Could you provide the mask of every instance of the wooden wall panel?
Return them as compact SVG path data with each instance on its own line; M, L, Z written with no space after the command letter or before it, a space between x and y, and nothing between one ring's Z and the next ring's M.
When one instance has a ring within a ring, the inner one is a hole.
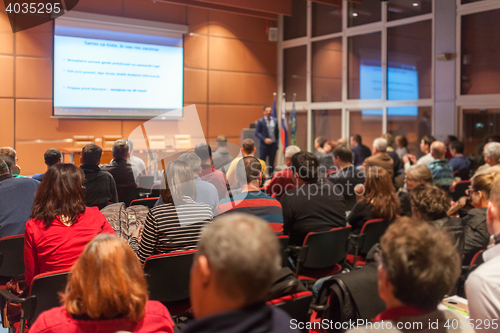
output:
M15 74L16 78L15 84L16 90L16 98L35 98L52 99L52 59L40 58L34 58L16 57L16 70Z
M188 10L188 20L187 24L189 25L189 32L192 33L200 34L204 35L208 35L208 19L209 11L205 9L200 8L190 7Z
M0 55L0 97L14 97L14 85L13 81L14 77L14 56Z
M73 10L100 14L105 15L121 16L122 12L123 0L108 0L104 1L100 0L80 0Z
M199 36L197 35L193 36L185 36L184 43L184 66L188 68L195 68L208 69L208 38L205 36Z
M49 22L39 26L16 33L16 55L21 56L27 56L51 58L53 53L53 22Z
M5 7L3 2L0 2L0 54L9 54L9 55L13 54L14 46L14 35L12 32L8 17L4 9Z
M227 105L217 105L211 104L209 107L209 137L216 137L222 134L231 137L239 137L241 129L245 128L249 128L250 123L256 122L259 118L263 117L263 106L257 106ZM227 126L230 122L231 126Z
M16 151L18 159L18 164L21 168L21 175L30 176L36 173L41 173L45 172L47 168L44 162L43 156L45 151L50 148L56 148L60 149L65 148L72 148L72 142L54 141L46 141L42 142L16 142ZM67 163L69 160L67 158Z
M209 103L218 104L247 104L254 105L259 104L263 105L272 103L272 94L276 89L276 76L271 75L242 73L229 72L209 71Z
M0 98L0 111L2 119L0 122L0 146L7 146L14 147L14 128L12 125L14 122L14 98Z
M157 2L140 0L123 0L123 16L132 18L180 24L186 24L187 19L186 6L165 3L158 1Z
M209 15L209 35L214 36L231 38L244 40L259 41L267 41L268 39L266 28L268 21L265 19L242 15L235 14L219 11L210 10Z
M191 104L194 103L207 103L207 77L208 73L207 70L185 69L184 72L184 101Z

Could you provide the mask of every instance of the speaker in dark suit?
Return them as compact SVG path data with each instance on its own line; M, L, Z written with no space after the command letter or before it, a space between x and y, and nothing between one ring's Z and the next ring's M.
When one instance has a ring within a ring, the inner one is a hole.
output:
M259 139L260 143L260 159L266 161L266 156L268 159L267 164L269 167L269 175L272 177L274 170L274 162L278 145L278 139L279 135L278 124L277 118L271 116L271 110L272 110L270 106L264 106L264 117L258 120L255 131L255 136Z

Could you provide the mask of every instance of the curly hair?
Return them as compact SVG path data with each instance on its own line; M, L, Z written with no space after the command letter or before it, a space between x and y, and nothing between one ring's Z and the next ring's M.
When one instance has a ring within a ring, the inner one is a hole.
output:
M448 210L451 206L451 200L446 192L435 185L424 183L416 186L410 193L410 199L412 207L418 211L422 219L429 221L433 221L445 217Z

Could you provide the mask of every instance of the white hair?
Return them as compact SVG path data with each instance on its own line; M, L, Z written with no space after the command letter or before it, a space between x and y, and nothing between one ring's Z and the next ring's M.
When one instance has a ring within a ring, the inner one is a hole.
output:
M378 148L376 149L380 152L386 152L388 144L386 139L382 138L378 138L374 140L373 145L374 148Z
M290 158L297 153L301 151L301 150L298 146L294 145L290 145L292 146L288 146L285 150L285 158Z
M496 163L500 162L500 143L496 142L489 142L485 148L485 154L493 159L494 162Z
M191 168L193 172L198 173L202 172L201 171L201 161L200 157L193 152L188 152L179 156L178 160L186 162Z

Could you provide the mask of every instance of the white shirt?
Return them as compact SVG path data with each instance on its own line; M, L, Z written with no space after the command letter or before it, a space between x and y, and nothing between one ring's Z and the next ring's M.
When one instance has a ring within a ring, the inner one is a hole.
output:
M264 117L266 122L266 127L267 125L268 132L272 141L275 142L276 140L274 133L275 129L275 123L272 117L268 118L269 117Z
M426 166L435 160L434 157L432 157L431 153L429 153L423 156L418 159L416 164L419 165L424 165ZM411 165L408 161L404 166L405 172L411 167Z
M465 288L468 301L470 318L477 322L480 318L484 324L484 319L489 319L491 324L491 319L497 319L496 323L500 324L500 244L498 244L483 253L484 263L470 274L465 284ZM490 325L490 329L486 329L484 325L480 333L493 332L499 332L499 328L493 329Z

